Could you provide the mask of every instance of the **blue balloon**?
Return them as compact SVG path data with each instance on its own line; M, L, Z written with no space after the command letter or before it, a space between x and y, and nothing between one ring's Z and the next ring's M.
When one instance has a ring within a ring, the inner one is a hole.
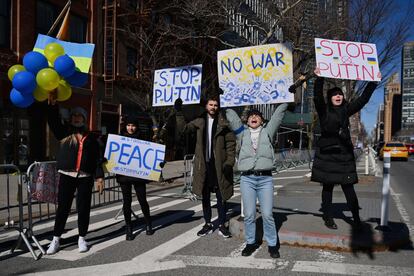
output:
M86 85L88 81L88 75L87 73L83 73L79 71L76 70L72 75L64 79L72 86L78 87L82 87Z
M33 74L37 74L40 70L48 67L48 62L45 56L38 52L33 51L26 53L23 59L23 64L27 71L29 71L33 73Z
M16 73L12 81L13 87L17 89L19 91L24 94L31 94L34 90L36 87L36 80L34 75L30 72L25 71L21 71L21 72Z
M11 91L10 95L10 99L12 103L16 106L20 108L25 108L29 106L34 102L34 98L32 94L23 94L19 91L17 89L13 88Z
M66 78L74 74L75 70L75 63L73 59L67 55L63 55L56 58L56 59L54 63L54 68L62 77Z

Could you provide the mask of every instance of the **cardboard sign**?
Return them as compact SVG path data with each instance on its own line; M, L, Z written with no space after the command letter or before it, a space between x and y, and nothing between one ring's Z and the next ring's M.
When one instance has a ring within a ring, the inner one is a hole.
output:
M259 46L239 48L235 49L220 51L218 53L218 72L219 86L225 92L220 98L220 103L222 107L251 105L256 104L264 104L286 102L292 102L294 99L293 94L288 92L288 88L293 82L293 73L292 52L290 46L285 44L269 44Z
M106 170L113 173L154 181L158 181L161 173L160 163L164 161L165 151L165 145L158 144L133 138L109 134L105 151L105 157L108 161L105 165Z
M183 99L183 104L195 104L200 103L202 73L202 64L197 65L175 68L156 70L154 74L153 101L153 106L170 106L174 105L175 100L179 98Z
M319 71L318 75L324 77L343 79L374 81L381 81L381 74L379 70L379 66L377 52L375 44L354 42L334 40L315 38L316 67Z

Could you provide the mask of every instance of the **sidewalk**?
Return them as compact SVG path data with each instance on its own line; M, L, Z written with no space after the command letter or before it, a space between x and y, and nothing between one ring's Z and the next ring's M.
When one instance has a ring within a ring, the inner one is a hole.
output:
M281 245L288 245L310 247L346 251L374 251L398 248L410 244L409 230L402 221L396 205L391 196L389 198L389 225L392 231L382 232L375 229L380 222L382 191L382 177L359 175L359 183L354 186L359 200L361 219L365 222L363 231L359 233L352 231L352 215L347 207L345 198L340 186L335 187L333 195L334 215L335 222L338 226L337 230L328 229L323 223L320 207L321 201L321 187L319 183L311 182L307 176L276 190L274 201L274 215ZM156 191L184 185L184 160L167 162L163 172L164 182L154 182L149 184L149 191ZM244 239L244 226L242 217L238 216L230 219L230 230L235 238ZM258 218L257 235L262 236L261 218ZM260 217L260 211L257 216Z
M375 251L399 248L410 244L410 237L408 228L402 221L395 204L390 195L389 204L389 225L392 231L382 232L375 229L380 223L382 188L382 178L373 176L360 176L359 184L354 185L359 201L361 219L364 223L363 230L359 232L352 230L352 215L347 207L345 198L340 186L335 187L333 196L334 216L335 221L338 226L336 230L329 229L324 225L320 208L321 200L321 187L319 183L310 182L308 178L301 179L278 190L275 199L274 215L281 244L354 252L359 251L371 252ZM238 217L230 220L230 230L234 236L243 239L244 235L243 230L244 226L242 218ZM258 218L257 232L262 237L262 221Z

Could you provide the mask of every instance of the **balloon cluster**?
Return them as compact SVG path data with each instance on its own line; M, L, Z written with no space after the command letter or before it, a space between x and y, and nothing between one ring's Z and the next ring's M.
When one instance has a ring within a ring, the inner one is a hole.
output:
M48 43L44 50L44 54L33 51L26 53L23 59L23 65L18 64L11 66L8 72L8 78L12 81L13 87L10 93L10 100L16 107L25 108L31 105L35 100L40 101L45 101L48 97L48 93L57 89L57 101L64 101L70 98L72 94L72 90L71 85L79 87L83 86L87 83L88 75L81 72L75 67L75 63L73 59L64 53L64 49L59 43ZM54 66L49 68L49 64Z

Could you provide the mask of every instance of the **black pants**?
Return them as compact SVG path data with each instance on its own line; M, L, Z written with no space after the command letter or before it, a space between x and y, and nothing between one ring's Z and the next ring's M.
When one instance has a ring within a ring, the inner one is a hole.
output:
M203 215L206 223L210 223L212 215L210 198L212 192L216 192L217 203L218 219L219 225L224 225L226 220L226 203L223 199L220 190L218 186L217 175L214 164L214 160L206 163L207 167L206 176L202 194L202 199Z
M83 237L87 235L89 224L92 189L94 182L92 177L75 178L62 174L60 174L58 197L58 207L56 213L54 231L54 235L59 237L63 234L68 216L70 212L75 192L77 189L77 203L79 236Z
M348 207L351 211L355 222L360 223L358 198L357 197L353 185L348 185L340 185L345 195L347 202ZM334 185L327 184L323 184L322 197L322 209L324 216L329 217L333 217L332 200Z
M122 192L123 198L123 211L126 225L131 225L131 215L132 193L132 186L134 186L135 191L146 223L147 225L151 224L150 212L149 205L146 198L146 184L138 182L121 182L120 184Z

